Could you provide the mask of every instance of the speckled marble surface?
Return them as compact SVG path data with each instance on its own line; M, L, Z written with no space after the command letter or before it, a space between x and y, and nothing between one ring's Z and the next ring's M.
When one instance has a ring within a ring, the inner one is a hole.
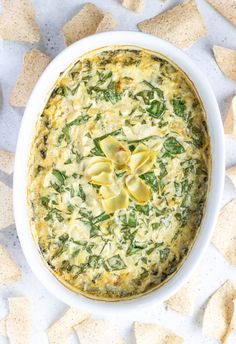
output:
M196 303L193 317L186 317L171 311L167 311L164 305L153 305L153 308L142 313L137 313L132 318L125 314L120 320L115 314L111 317L119 326L128 343L135 344L131 326L133 321L158 322L172 329L184 337L187 344L212 344L216 342L208 338L204 338L201 333L201 325L204 308L207 298L228 278L236 279L236 269L228 263L211 244L202 261L202 281L199 287L199 296ZM45 329L66 309L66 305L55 298L43 287L30 270L21 250L14 225L0 232L0 242L7 247L20 266L23 272L22 280L11 286L0 290L0 318L7 314L7 297L25 295L32 301L34 327L33 344L47 344ZM213 9L205 0L196 0L208 30L208 35L197 42L186 52L207 76L211 84L218 101L223 118L224 118L231 99L236 92L236 83L225 78L214 61L211 45L216 44L236 49L236 29ZM24 109L12 108L9 104L9 97L20 70L24 53L32 48L32 45L12 42L0 42L0 147L14 152L18 133ZM63 36L60 31L65 22L77 12L85 1L77 0L32 0L37 13L37 20L42 30L42 38L39 44L33 46L38 47L53 58L64 48ZM143 19L148 18L178 3L178 0L168 0L164 2L157 0L148 0L144 12L140 14L133 13L124 8L119 4L119 0L92 0L92 2L115 15L120 23L118 28L122 30L137 30L136 24ZM230 166L236 163L236 142L226 138L226 165ZM236 196L236 191L230 181L226 179L222 205ZM11 185L13 179L0 172L0 179ZM79 343L75 336L71 336L67 344ZM4 344L8 341L0 336L0 343Z

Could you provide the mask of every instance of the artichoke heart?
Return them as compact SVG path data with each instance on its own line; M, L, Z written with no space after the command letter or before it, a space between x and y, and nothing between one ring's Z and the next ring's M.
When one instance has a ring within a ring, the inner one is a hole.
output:
M108 159L103 157L93 157L88 159L87 158L87 163L85 163L85 173L86 179L90 182L94 184L101 185L108 185L112 184L114 180L113 173L114 170L112 162Z
M101 186L100 190L99 190L101 197L105 199L114 197L119 195L120 191L120 187L116 184L112 184L112 185Z
M100 146L105 156L116 164L120 166L127 164L130 158L131 154L131 153L127 147L112 136L109 136L104 139L100 141Z
M118 210L128 208L129 202L129 196L127 190L124 188L122 188L118 194L113 197L102 199L102 203L104 211L109 214L109 213L113 213ZM108 195L111 190L107 190L107 195ZM103 193L106 194L105 190L103 190ZM107 188L105 187L104 187L102 188Z
M129 164L130 169L132 173L132 174L141 175L151 170L154 164L156 157L156 152L145 145L141 144L136 147L136 148L131 156Z
M143 204L147 203L151 197L152 194L150 189L139 177L131 175L128 175L125 180L125 183L130 196L136 203Z

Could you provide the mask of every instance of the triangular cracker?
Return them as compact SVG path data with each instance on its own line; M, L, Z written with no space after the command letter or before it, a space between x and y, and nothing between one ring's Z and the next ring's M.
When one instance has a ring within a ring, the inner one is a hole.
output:
M1 320L1 334L8 337L10 343L15 344L32 344L32 325L31 308L30 303L28 299L24 297L12 297L8 298L9 306L9 314L5 318ZM5 326L4 324L5 321Z
M1 261L0 268L0 287L6 286L10 284L14 283L20 279L21 277L21 272L20 270L14 261L11 257L8 252L4 246L0 245L0 263Z
M189 280L185 283L183 287L178 290L174 295L165 302L169 307L170 308L175 311L185 315L192 315L193 311L194 304L199 290L198 287L200 279L200 274L198 269L197 271L192 274Z
M189 47L202 36L206 35L207 32L205 27L201 16L196 5L195 0L188 0L183 3L176 6L171 9L156 16L150 19L144 21L138 24L139 29L144 32L154 35L169 41L179 47L185 49Z
M227 330L226 336L224 338L224 344L230 343L230 337L232 333L236 331L236 299L234 299L233 302L233 315L232 315L230 323Z
M1 149L0 150L0 170L8 174L12 174L13 173L14 161L14 153Z
M208 302L204 313L203 322L203 334L218 340L223 341L227 332L233 313L233 301L236 296L236 283L229 280L222 285L210 298Z
M0 17L0 38L6 40L17 41L21 41L33 43L40 41L40 30L35 20L35 12L30 0L3 0L3 11Z
M226 176L228 176L231 180L235 187L236 189L236 166L234 166L226 170Z
M65 24L62 31L63 31L67 46L82 38L101 31L108 31L113 29L117 26L117 22L112 15L103 11L93 4L87 2L82 8L70 21Z
M236 1L234 0L208 0L209 4L210 4L223 16L227 19L235 26L236 26Z
M13 208L12 193L12 189L0 181L0 230L14 224Z
M231 105L229 109L228 113L224 122L224 131L226 135L228 135L233 138L236 139L236 96L234 96L232 100Z
M125 344L126 342L125 341L119 333L118 329L117 328L111 321L107 320L94 320L90 319L85 321L80 324L75 328L80 342L80 344L103 344L107 343L112 344Z
M222 72L229 78L235 81L236 81L236 50L234 50L226 48L219 46L214 46L213 49L215 58L218 65Z
M5 318L4 318L0 320L0 335L3 336L7 336L6 329L6 322Z
M141 12L143 9L145 4L145 0L121 0L122 6L123 6L132 11L139 12Z
M177 335L171 330L168 329L161 325L157 324L149 324L145 323L135 322L134 325L134 330L136 342L136 344L180 344L184 343L184 339L181 337Z
M31 51L25 54L24 59L23 70L16 83L15 87L12 92L10 100L10 104L13 106L23 107L26 106L27 102L36 83L42 73L50 62L50 58L46 55L37 49L32 49Z
M235 250L236 244L236 199L234 199L227 204L226 204L220 212L215 230L212 241L216 247L225 257L230 263L236 266L236 248Z
M118 24L117 20L116 20L112 14L108 13L104 13L103 19L102 20L99 24L96 30L96 33L100 32L104 32L112 30L116 28Z
M48 328L48 333L49 343L52 344L64 344L69 336L73 333L73 328L81 322L89 318L90 314L85 312L74 308L69 308L63 315L60 319L53 323L49 329Z

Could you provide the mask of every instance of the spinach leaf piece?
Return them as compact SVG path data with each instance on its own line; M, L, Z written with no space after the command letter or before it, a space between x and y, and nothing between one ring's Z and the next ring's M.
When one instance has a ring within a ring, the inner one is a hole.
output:
M161 242L159 243L155 243L153 246L146 250L146 254L149 255L157 248L163 245L164 243L165 242Z
M147 111L151 117L158 118L165 112L166 108L165 104L157 100L153 100L150 105L151 106L147 107Z
M56 259L54 258L60 257L63 253L64 252L66 251L67 247L67 245L62 245L58 247L54 252L51 258L51 260Z
M137 220L135 216L135 214L131 214L133 213L126 215L124 215L120 217L122 225L125 227L129 227L134 228L137 226Z
M149 82L145 80L143 80L143 83L148 86L153 90L154 90L159 97L162 98L164 97L163 91L159 88L154 86Z
M183 146L173 137L170 137L166 139L163 145L163 146L167 152L174 155L176 154L180 154L185 152L185 150Z
M89 221L92 219L92 213L91 211L87 211L87 209L85 208L80 208L79 213L82 217L81 221L82 220L83 222L85 218L87 223Z
M61 214L61 211L59 209L55 208L54 208L50 210L44 219L46 221L54 220L55 217L59 222L62 222L64 219Z
M48 207L50 201L49 197L44 196L42 197L41 198L41 203L45 208L49 208Z
M77 194L84 202L86 200L86 196L84 191L81 185L79 185L79 190Z
M168 257L170 252L170 248L168 247L163 248L165 249L160 250L160 262L162 262L166 261Z
M148 172L144 174L139 177L144 180L154 191L158 191L158 182L156 176L154 172Z
M89 93L92 94L92 93L95 94L95 101L97 102L102 101L111 102L113 105L123 98L121 97L121 93L116 90L116 86L115 81L112 81L112 79L106 89L100 88L96 86L89 89Z
M151 100L154 98L154 91L146 90L144 90L139 92L134 96L137 97L141 97L146 105L149 105Z
M193 138L192 136L193 143L195 147L200 148L203 146L204 142L204 136L203 132L199 127L195 126L192 129Z
M67 207L68 212L71 214L72 214L75 208L76 207L72 204L69 204Z
M107 258L107 262L109 266L112 271L125 269L127 267L123 260L121 258L119 254L116 255L108 259Z
M166 169L166 165L161 161L160 160L159 165L160 171L159 178L161 178L165 177L168 173Z
M79 124L87 122L89 120L90 116L86 115L81 115L74 120L68 123L67 122L67 127L70 127L75 125L79 125Z
M147 216L149 215L149 209L150 211L149 206L148 204L146 205L136 205L135 207L138 212L142 213Z
M65 182L66 177L65 173L60 171L56 169L53 169L52 173L57 179L61 187L61 185L64 185L64 180Z
M62 242L66 242L69 238L69 237L68 233L63 233L59 238L60 241Z
M179 182L174 182L175 191L175 195L178 197L182 196L182 190L183 192L182 188L182 184Z
M157 230L161 225L161 224L159 221L158 223L154 223L151 225L153 230Z
M90 225L90 238L92 238L98 236L100 232L100 228L94 224L92 223L88 224Z
M178 211L175 215L175 218L180 222L180 226L182 227L186 225L188 221L191 214L191 210L187 207L185 206L181 206Z
M79 125L84 123L88 121L90 117L90 116L86 115L81 115L74 120L66 124L66 125L62 130L62 134L58 136L58 140L59 143L62 141L63 137L68 144L71 142L70 129L71 127L75 125Z
M98 268L101 263L101 257L97 255L90 255L88 259L88 266L92 268L93 269Z
M115 87L115 83L113 82L111 82L109 86L108 84L108 88L104 93L104 98L106 102L110 101L113 105L122 99L121 94L117 91L116 91Z
M140 251L141 250L142 250L146 247L145 244L141 243L139 243L134 240L132 243L131 241L131 243L127 250L126 255L126 256L130 256Z
M103 152L100 147L99 141L95 139L93 140L94 142L95 147L91 150L91 154L93 155L100 156L105 156Z
M177 116L181 117L184 117L185 115L186 106L185 102L182 98L178 96L179 97L177 97L173 99L172 99L171 103L173 107L174 112Z
M58 87L54 92L54 94L60 95L64 97L64 96L68 95L68 88L65 86L60 86L62 87Z
M110 218L110 215L109 214L105 214L104 212L98 216L94 218L93 223L96 224L100 222L102 222Z
M111 77L112 77L112 73L111 71L105 72L105 71L103 72L98 72L99 78L99 83L101 83L101 84L105 82L105 81Z
M62 136L60 134L60 138L62 138L62 140L64 136L66 142L69 143L71 142L70 131L68 126L65 126L62 130L63 133Z

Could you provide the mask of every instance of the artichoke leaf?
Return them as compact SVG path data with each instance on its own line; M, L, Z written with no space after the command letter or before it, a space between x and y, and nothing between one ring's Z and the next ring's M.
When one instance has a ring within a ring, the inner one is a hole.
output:
M150 189L139 177L131 175L128 175L125 180L125 183L130 196L136 203L140 204L144 204L148 202L150 200L152 193Z
M126 145L120 142L112 136L109 136L104 139L100 141L100 146L102 150L106 157L118 165L124 165L128 163L129 159L130 159L131 153Z
M113 185L108 185L104 186L106 185L101 186L100 191L99 189L100 193L100 194L103 199L112 198L119 195L120 191L120 189L118 185L116 184L111 184Z
M101 200L104 211L109 214L121 209L125 209L128 208L129 202L129 196L127 190L124 188L122 188L119 194L113 197Z
M102 172L98 174L90 177L92 178L89 181L90 183L98 185L110 185L114 183L114 177L112 173Z
M141 175L151 170L155 162L156 156L156 152L143 144L139 144L136 148L131 156L129 164L130 169L132 174Z
M114 179L113 175L114 169L112 162L109 159L101 157L93 157L86 160L85 165L85 176L88 181L94 184L101 185L108 185L113 183Z

